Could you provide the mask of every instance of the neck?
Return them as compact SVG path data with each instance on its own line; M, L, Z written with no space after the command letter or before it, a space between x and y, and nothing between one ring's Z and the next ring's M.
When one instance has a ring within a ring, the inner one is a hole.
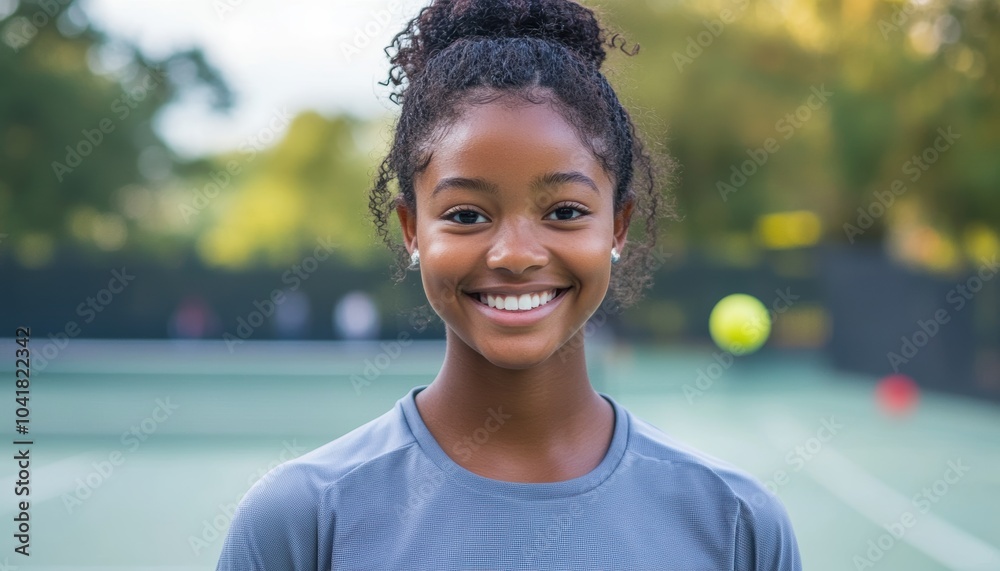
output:
M417 395L417 405L425 424L446 453L462 466L481 475L514 481L558 481L584 475L601 462L609 446L614 426L614 413L611 405L592 388L588 377L581 330L562 352L558 352L542 363L528 368L515 370L498 367L487 361L449 330L445 360L441 370L431 385Z

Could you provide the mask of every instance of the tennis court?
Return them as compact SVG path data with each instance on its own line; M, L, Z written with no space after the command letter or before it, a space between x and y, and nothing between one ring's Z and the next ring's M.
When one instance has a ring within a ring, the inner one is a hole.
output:
M14 554L12 532L5 533L7 548L0 561L21 569L213 569L232 508L246 489L270 467L314 448L385 412L413 385L430 383L442 360L443 343L415 341L404 347L392 343L248 342L230 353L223 342L115 341L72 340L44 370L32 374L31 558ZM874 569L895 570L1000 570L1000 415L995 405L925 392L912 414L893 418L880 411L873 396L875 378L835 373L816 354L765 352L731 361L707 348L587 346L594 384L635 413L677 438L747 470L768 484L787 506L799 537L805 570ZM2 466L5 522L13 518L16 465L10 458ZM6 414L13 425L13 398L8 398ZM4 367L12 375L12 357Z

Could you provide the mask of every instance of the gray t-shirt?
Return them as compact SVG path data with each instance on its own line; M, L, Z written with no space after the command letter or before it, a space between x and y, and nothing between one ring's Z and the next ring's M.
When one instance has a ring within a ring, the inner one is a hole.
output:
M587 475L556 483L513 483L484 478L457 465L436 442L417 411L414 396L426 386L414 387L390 411L326 445L274 469L250 489L237 508L216 569L220 571L251 570L554 570L801 571L800 557L790 521L781 503L752 477L720 461L681 445L656 428L637 418L604 393L615 410L615 428L610 448L601 463ZM503 409L484 411L485 425L452 453L469 455L510 417Z

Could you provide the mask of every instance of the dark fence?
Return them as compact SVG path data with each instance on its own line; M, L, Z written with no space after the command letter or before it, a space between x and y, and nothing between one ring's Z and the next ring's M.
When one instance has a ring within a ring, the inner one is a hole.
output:
M624 311L605 303L592 321L600 321L600 333L632 341L670 343L709 343L708 315L718 299L735 292L752 294L770 308L776 327L768 347L821 348L837 368L880 376L896 372L908 374L924 387L1000 399L1000 279L987 263L958 275L943 277L905 269L889 261L879 249L856 246L768 253L747 269L724 266L701 256L667 256L655 277L655 283L640 304ZM442 338L443 324L426 305L418 273L411 274L403 284L392 284L387 266L360 269L332 259L285 269L225 272L192 265L172 269L128 264L98 268L65 264L32 270L0 264L0 295L5 302L0 321L0 336L12 338L16 326L31 326L34 341L57 347L70 338L151 338L190 337L240 339L339 339L347 334L335 325L334 310L349 292L365 292L380 313L370 334L377 337Z

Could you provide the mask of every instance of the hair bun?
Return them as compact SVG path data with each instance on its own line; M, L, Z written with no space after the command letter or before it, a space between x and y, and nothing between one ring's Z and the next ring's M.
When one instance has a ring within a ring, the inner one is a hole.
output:
M506 38L515 37L538 38L563 45L599 68L606 57L604 32L592 10L570 0L436 0L426 8L392 41L397 50L391 61L411 79L420 73L428 59L457 41L467 38Z

